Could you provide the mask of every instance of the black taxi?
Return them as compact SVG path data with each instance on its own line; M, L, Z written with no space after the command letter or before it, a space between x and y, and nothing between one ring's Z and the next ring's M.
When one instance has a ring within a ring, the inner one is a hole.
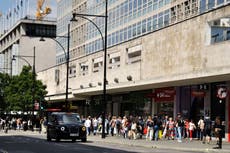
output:
M79 139L83 142L86 142L87 140L86 127L83 125L81 120L79 114L75 113L63 112L52 112L47 116L48 120L47 127L47 141L51 141L53 139L57 140L55 141L59 141L62 139L69 139L73 141L74 142L78 139Z

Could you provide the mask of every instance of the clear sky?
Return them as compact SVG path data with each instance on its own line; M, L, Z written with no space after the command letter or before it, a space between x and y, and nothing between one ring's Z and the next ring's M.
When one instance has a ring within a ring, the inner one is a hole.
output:
M10 4L15 0L0 0L0 12L4 13L7 12L11 5Z
M17 2L19 6L21 0L0 0L0 11L2 14L6 14L10 11L8 10L13 10L16 6L17 8ZM49 16L52 17L56 17L56 9L57 3L56 5L56 0L46 0L46 4L47 2L50 8L51 6L52 12ZM36 6L37 0L29 0L30 11L30 15L35 14L37 5ZM23 2L23 4L26 4L28 0L22 0ZM45 5L44 6L45 8Z

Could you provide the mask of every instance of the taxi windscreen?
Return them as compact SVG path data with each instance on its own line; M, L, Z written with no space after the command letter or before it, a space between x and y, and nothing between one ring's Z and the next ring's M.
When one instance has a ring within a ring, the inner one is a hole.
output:
M72 124L81 123L81 120L79 115L75 114L63 114L58 117L58 122L61 124Z

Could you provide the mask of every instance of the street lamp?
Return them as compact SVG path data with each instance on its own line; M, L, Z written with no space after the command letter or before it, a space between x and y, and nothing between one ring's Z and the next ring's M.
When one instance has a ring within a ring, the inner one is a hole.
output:
M68 106L68 94L69 78L68 80L69 76L69 56L70 40L70 22L68 25L68 32L67 36L57 36L55 37L67 38L67 52L66 52L64 47L62 46L60 42L55 39L51 37L47 37L50 38L56 42L57 42L57 44L61 47L64 52L65 57L66 61L66 84L65 99L65 110L68 112L69 111ZM41 41L45 41L45 40L43 37L39 40Z
M73 13L73 19L72 17L71 21L77 21L75 17L79 17L87 20L93 24L97 29L99 32L100 33L104 49L104 69L103 86L103 108L104 110L102 114L102 138L105 138L105 124L106 100L106 76L107 54L107 26L108 10L108 0L105 0L105 15L101 15L87 14L83 14ZM94 22L90 19L87 17L101 17L105 19L105 26L104 33L105 35L104 38L100 29L95 22Z
M15 58L19 58L23 60L31 67L31 64L25 59L28 58L33 58L33 66L32 70L33 78L33 88L32 95L33 93L32 97L33 95L32 102L32 107L33 105L32 111L32 115L34 115L34 109L35 95L35 83L36 79L35 68L35 47L34 45L33 52L33 56L23 55L13 55L13 57L11 63L11 76L12 74L12 61L15 60L17 59Z

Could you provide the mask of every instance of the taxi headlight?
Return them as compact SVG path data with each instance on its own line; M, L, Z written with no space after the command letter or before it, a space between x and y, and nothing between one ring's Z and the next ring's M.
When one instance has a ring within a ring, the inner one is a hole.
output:
M61 131L65 131L65 127L63 125L60 129Z
M83 126L82 129L82 131L86 131L86 127Z

